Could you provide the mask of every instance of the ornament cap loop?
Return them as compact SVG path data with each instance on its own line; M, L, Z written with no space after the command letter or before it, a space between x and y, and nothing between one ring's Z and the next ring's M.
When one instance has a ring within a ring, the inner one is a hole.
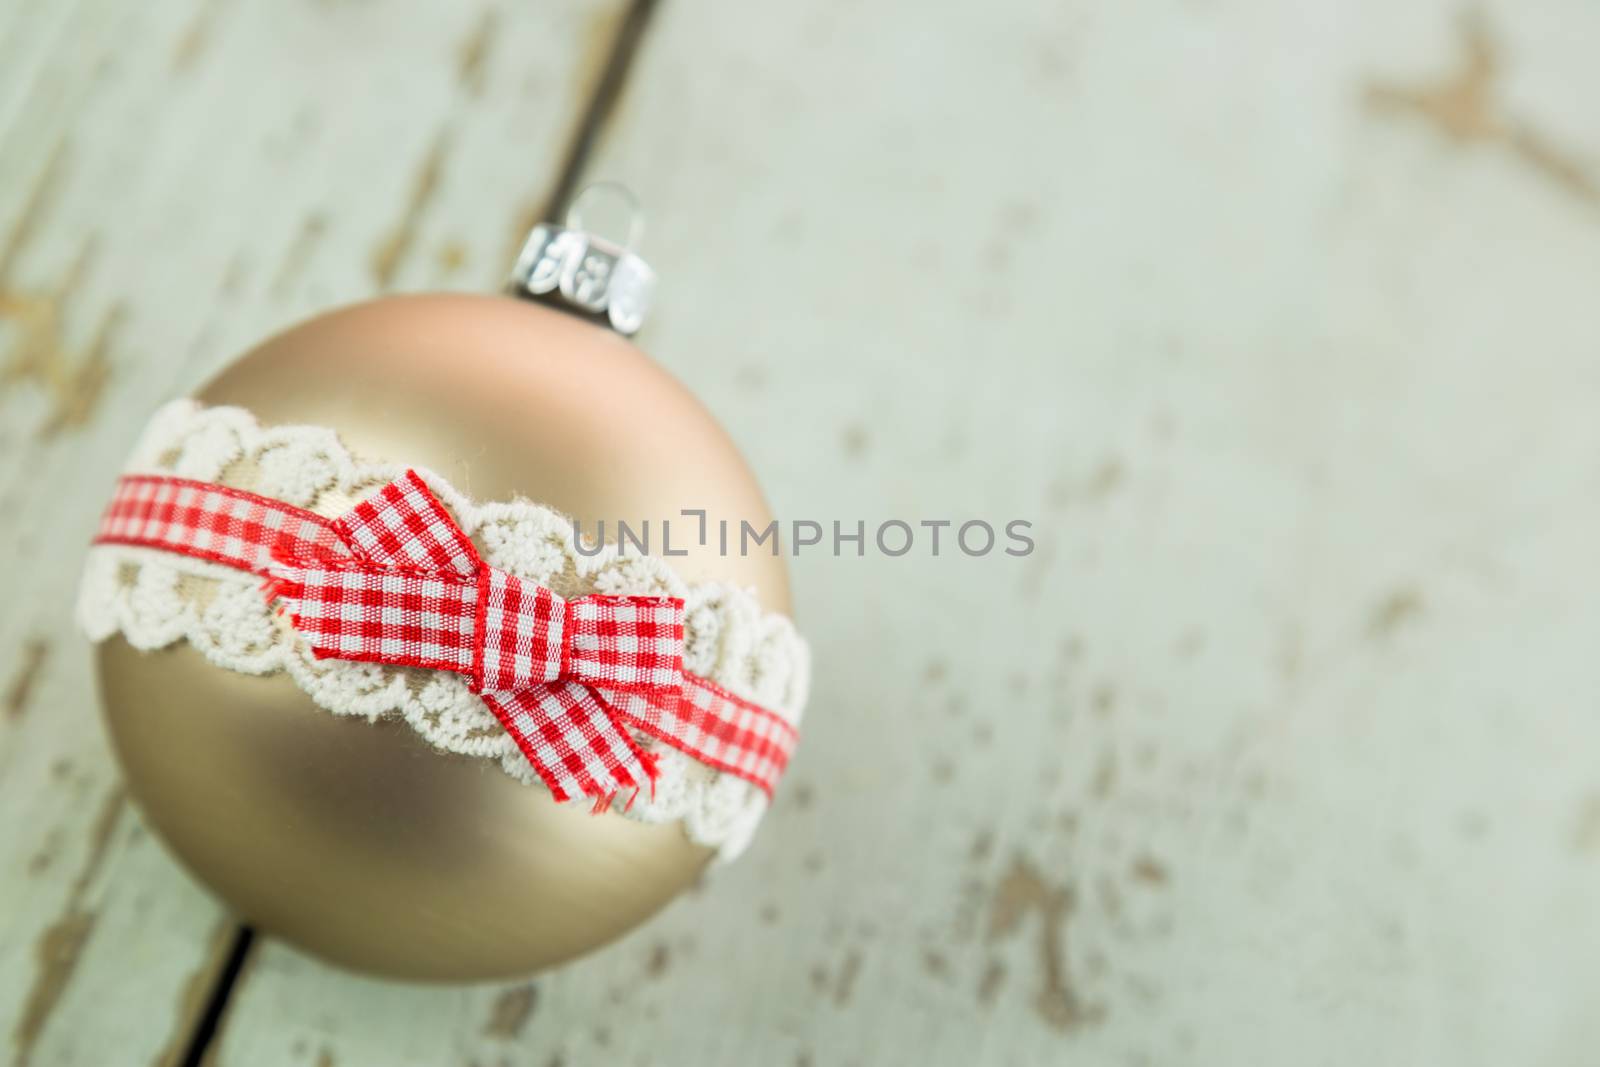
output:
M611 180L600 180L585 186L569 203L565 216L565 225L568 230L588 231L582 220L582 205L595 199L597 195L609 195L621 201L625 206L628 213L627 237L623 247L627 251L632 251L640 247L644 231L644 211L636 195L624 184Z
M643 233L643 212L635 195L619 182L603 181L586 186L569 204L564 225L546 222L536 225L530 233L516 262L509 285L515 294L563 308L606 323L624 337L637 333L649 308L655 282L654 272L634 251ZM622 245L583 229L581 206L601 192L621 198L630 209L627 242Z

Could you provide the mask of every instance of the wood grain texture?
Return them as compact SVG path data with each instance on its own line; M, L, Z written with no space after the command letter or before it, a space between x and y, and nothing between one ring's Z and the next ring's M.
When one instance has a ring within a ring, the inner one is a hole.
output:
M789 519L1032 519L1039 550L1025 559L799 557L794 582L819 669L806 740L782 798L751 854L622 944L532 985L449 994L353 982L276 948L261 953L229 1020L220 1063L370 1063L881 1064L1586 1063L1599 1036L1588 992L1600 985L1594 695L1600 688L1593 490L1600 220L1584 190L1600 162L1600 141L1583 105L1600 87L1580 40L1600 27L1583 4L1492 5L1466 26L1453 4L726 4L663 5L592 171L634 186L653 212L647 253L662 275L659 308L643 340L726 420Z
M307 313L391 287L494 288L503 276L523 218L550 193L601 65L622 5L578 0L514 12L493 4L185 2L131 5L82 0L70 3L0 5L0 580L9 606L0 615L0 924L0 1063L45 1067L178 1062L231 943L234 925L145 833L124 795L95 714L86 650L69 613L83 546L134 435L158 401L192 388L238 351Z
M642 341L726 420L787 519L1033 520L1032 556L799 557L794 585L819 668L805 745L753 851L624 942L533 983L449 991L352 979L269 942L251 955L212 1055L217 1067L503 1064L1583 1064L1600 1039L1590 991L1600 986L1600 787L1593 706L1599 688L1598 325L1591 306L1600 263L1594 9L1570 0L1488 5L1467 20L1455 4L914 4L875 0L851 5L663 4L592 170L630 183L649 206L661 304ZM4 257L8 375L0 401L0 496L7 579L37 611L0 615L0 803L21 815L0 828L0 1009L40 1064L97 1062L113 1032L139 1063L161 1054L191 976L215 958L216 916L122 812L63 615L77 550L131 431L154 402L282 320L381 285L492 284L537 196L507 201L573 112L616 7L230 3L128 10L87 2L10 10L0 28L0 222L18 234ZM64 850L31 880L17 874L54 834ZM76 960L64 979L35 958Z

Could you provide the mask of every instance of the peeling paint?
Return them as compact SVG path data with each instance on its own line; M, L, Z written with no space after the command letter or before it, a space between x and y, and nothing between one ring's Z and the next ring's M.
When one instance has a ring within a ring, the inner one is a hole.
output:
M1390 591L1374 608L1369 617L1367 631L1371 638L1380 639L1391 635L1403 625L1421 615L1424 602L1420 592L1409 586Z
M13 1033L13 1067L27 1067L31 1064L33 1047L70 981L98 917L82 905L87 890L101 868L125 801L125 791L120 785L108 793L90 830L88 850L84 862L70 888L65 908L60 917L41 932L35 943L35 974Z
M188 976L179 995L175 1022L168 1041L152 1060L152 1067L177 1067L187 1050L195 1024L206 1007L219 971L228 957L235 935L236 928L231 920L222 920L215 925L208 941L207 950L200 963Z
M1502 74L1501 49L1482 13L1472 12L1464 16L1459 26L1461 57L1455 70L1435 84L1405 85L1377 82L1368 85L1365 92L1367 108L1377 115L1422 118L1453 143L1500 145L1514 158L1572 196L1600 206L1600 177L1587 165L1581 152L1568 148L1524 118L1507 113L1494 93Z
M370 261L371 275L381 289L391 288L399 267L415 243L422 218L437 194L449 143L448 132L440 131L416 170L410 195L399 220L388 235L374 247Z
M1134 879L1150 885L1165 885L1169 880L1169 874L1165 865L1154 857L1147 855L1141 855L1134 860L1131 867L1131 874Z
M834 985L834 1001L839 1006L845 1006L850 1000L854 991L856 980L859 975L863 960L860 951L851 950L845 957Z
M19 665L0 703L0 709L6 718L12 720L19 719L26 709L48 659L51 645L43 638L35 637L25 644L21 653Z
M274 296L286 295L293 283L304 270L327 231L328 225L327 215L320 211L312 211L302 221L294 238L287 249L271 284L271 290Z
M1074 896L1069 886L1052 887L1027 859L1018 855L1001 879L992 895L988 940L993 944L1016 933L1030 913L1037 913L1036 948L1040 966L1041 982L1034 1000L1034 1009L1041 1019L1054 1029L1066 1031L1103 1019L1104 1009L1086 1004L1072 984L1066 962L1065 933L1066 921L1074 906Z
M458 240L448 240L440 245L436 254L436 263L438 268L443 274L450 275L459 272L466 264L469 258L466 244Z
M214 1L200 4L199 11L179 37L172 52L171 67L174 73L182 73L192 68L210 43L212 36L212 25L220 4Z
M65 340L66 300L76 291L93 258L94 241L86 240L63 276L45 291L24 290L14 284L15 267L47 211L52 194L65 177L65 143L58 140L35 179L14 226L0 246L0 323L9 323L13 339L0 370L0 389L28 382L43 388L53 400L53 410L40 432L48 438L66 427L84 424L97 406L109 374L108 345L121 311L114 305L103 312L88 345L79 352Z
M986 965L979 981L976 994L979 1004L985 1006L993 1004L1003 984L1006 973L1004 965L998 960L991 959Z
M70 980L97 919L95 914L79 910L74 906L43 931L35 943L35 977L13 1033L13 1067L30 1067L33 1047Z
M865 427L859 424L852 424L845 427L841 435L841 444L844 455L850 459L859 459L865 456L868 450L870 438Z
M13 290L0 277L0 321L12 324L12 342L0 367L0 389L28 382L44 390L52 401L52 410L40 430L40 438L49 438L63 430L85 425L98 407L110 375L109 347L123 313L117 304L107 308L101 314L88 343L80 349L68 342L66 300L75 290L92 257L92 242L87 242L65 275L51 290L42 292Z
M504 990L495 1000L488 1020L484 1028L485 1035L498 1040L511 1040L519 1035L532 1015L537 1003L537 989L532 983Z
M1572 846L1575 852L1589 854L1600 853L1600 793L1586 798L1579 807L1572 839Z
M484 11L471 32L462 42L457 52L457 81L464 90L475 97L481 95L485 85L487 63L499 22L499 14L492 8Z

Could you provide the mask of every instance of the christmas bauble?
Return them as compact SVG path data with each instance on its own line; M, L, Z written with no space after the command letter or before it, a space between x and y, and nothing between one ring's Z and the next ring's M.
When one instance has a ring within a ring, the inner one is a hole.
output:
M106 720L129 785L150 824L189 869L247 921L342 966L411 979L485 979L524 973L582 954L636 926L696 880L711 854L674 823L651 825L553 802L548 792L512 779L484 761L434 750L403 723L327 714L284 674L253 676L219 669L186 642L143 652L114 636L98 646L98 670ZM354 453L429 468L481 501L527 498L566 513L586 526L677 517L687 507L764 528L771 517L754 480L730 440L689 392L621 336L559 311L502 296L426 295L383 299L327 314L271 339L226 369L198 394L202 403L245 407L264 424L313 424L334 429ZM672 565L684 578L752 589L768 611L787 611L788 593L780 555L722 553L713 539L685 539Z

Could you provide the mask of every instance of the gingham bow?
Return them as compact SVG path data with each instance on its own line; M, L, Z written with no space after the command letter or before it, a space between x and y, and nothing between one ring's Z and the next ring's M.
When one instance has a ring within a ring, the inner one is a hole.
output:
M488 565L419 476L410 471L329 524L340 544L286 540L273 549L269 595L280 598L292 621L319 656L462 672L513 738L558 800L584 794L604 808L617 793L655 783L655 760L636 743L626 727L628 720L673 713L683 686L684 604L677 598L591 595L568 600L543 587Z
M488 567L418 476L410 473L337 521L243 489L166 475L123 475L101 521L94 543L171 552L266 578L270 596L281 596L317 655L448 670L465 674L556 797L593 796L601 808L618 791L655 778L653 761L632 740L638 733L772 793L797 743L797 730L785 717L681 666L683 605L667 598L587 597L564 601L549 590Z

